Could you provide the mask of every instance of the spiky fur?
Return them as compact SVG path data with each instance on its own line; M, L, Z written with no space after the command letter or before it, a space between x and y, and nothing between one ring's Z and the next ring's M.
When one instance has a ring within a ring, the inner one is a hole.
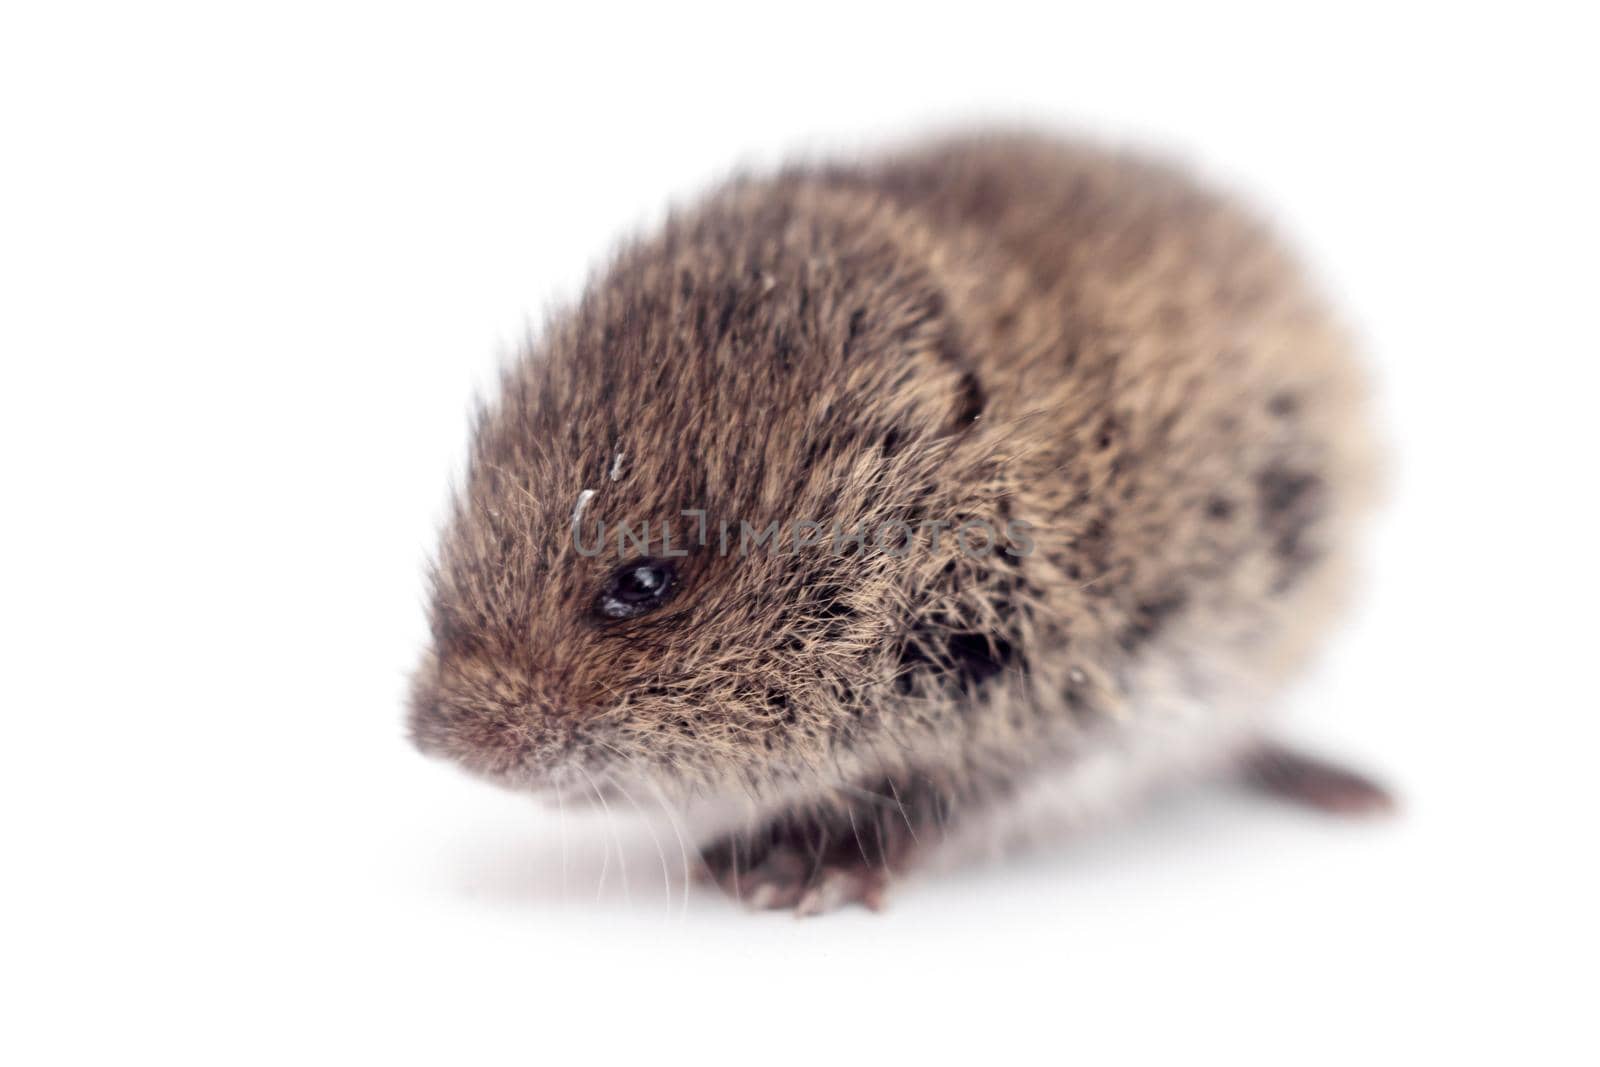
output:
M1366 496L1367 444L1358 381L1341 335L1271 236L1250 216L1159 164L1047 139L1012 136L945 141L864 164L809 166L732 182L619 255L537 345L506 372L498 398L479 418L467 477L433 570L433 646L416 674L409 722L418 745L510 785L578 790L644 781L675 803L818 827L861 811L859 797L916 788L939 822L1049 781L1084 813L1124 797L1140 785L1220 767L1250 739L1273 694L1328 622L1341 583L1347 528ZM754 527L808 519L876 530L885 520L1027 522L1034 551L969 558L951 538L904 555L695 551L683 560L682 592L662 610L622 624L598 624L590 607L619 555L580 556L570 526L581 495L586 519L684 526L683 508Z

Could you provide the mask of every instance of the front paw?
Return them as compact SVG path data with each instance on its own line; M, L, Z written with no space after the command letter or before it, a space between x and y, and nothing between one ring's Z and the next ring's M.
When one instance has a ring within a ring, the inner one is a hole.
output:
M864 851L833 850L825 854L813 852L798 844L777 843L755 850L748 843L729 838L704 849L701 856L703 877L751 909L792 910L799 916L818 915L856 902L876 912L883 907L889 879L888 864L871 860Z

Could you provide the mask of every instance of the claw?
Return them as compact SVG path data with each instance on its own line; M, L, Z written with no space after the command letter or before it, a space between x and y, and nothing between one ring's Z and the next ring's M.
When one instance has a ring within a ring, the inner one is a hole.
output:
M812 916L836 909L849 903L860 903L872 911L882 911L888 878L881 868L848 869L837 867L824 868L818 879L801 897L795 909L798 916Z

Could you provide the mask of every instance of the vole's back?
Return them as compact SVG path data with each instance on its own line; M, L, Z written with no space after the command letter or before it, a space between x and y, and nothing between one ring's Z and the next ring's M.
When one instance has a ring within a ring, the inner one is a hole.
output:
M1208 770L1248 749L1275 688L1304 657L1329 620L1346 580L1347 529L1369 497L1370 440L1362 409L1362 380L1339 329L1267 229L1231 202L1156 163L1055 141L1018 137L946 142L869 167L831 171L835 182L874 190L942 235L950 263L983 275L958 313L973 339L963 354L981 367L989 419L1015 422L1014 494L1037 529L1041 559L1028 573L1061 625L1039 624L1030 664L1086 711L1085 749L1074 758L1114 796L1069 798L1089 806L1175 772ZM1061 673L1047 666L1055 649Z

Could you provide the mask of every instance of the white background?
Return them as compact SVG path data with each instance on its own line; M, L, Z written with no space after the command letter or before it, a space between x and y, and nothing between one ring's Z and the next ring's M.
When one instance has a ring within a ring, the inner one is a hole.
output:
M1597 246L1594 29L1573 5L1335 5L1316 17L1280 5L763 5L599 11L580 6L10 4L0 18L0 426L6 499L0 913L6 1062L409 1062L1134 1062L1596 1062L1596 533ZM670 881L651 839L620 829L628 896L603 823L569 822L565 886L555 818L414 754L401 735L402 680L424 635L421 577L476 390L619 237L731 168L987 119L1024 120L1170 150L1265 206L1305 253L1361 332L1396 459L1392 503L1370 540L1371 579L1356 618L1290 702L1284 732L1389 777L1406 798L1399 820L1347 826L1221 788L1174 797L1129 823L1001 865L904 885L886 915L752 916Z

